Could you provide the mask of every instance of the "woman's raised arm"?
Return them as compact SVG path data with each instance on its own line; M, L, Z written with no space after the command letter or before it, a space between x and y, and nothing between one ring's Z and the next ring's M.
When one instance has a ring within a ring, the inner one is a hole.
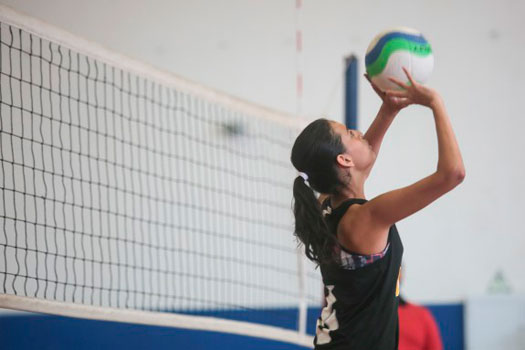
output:
M435 172L411 185L382 194L361 205L355 214L359 219L361 227L367 227L368 234L376 233L381 236L377 238L383 241L386 228L427 206L441 196L451 190L463 181L465 174L465 170L461 154L447 113L443 101L437 92L415 82L406 70L404 71L412 84L409 86L395 79L390 79L403 88L403 91L388 91L387 95L408 99L412 103L423 105L432 109L435 122L438 144L438 156L437 168Z

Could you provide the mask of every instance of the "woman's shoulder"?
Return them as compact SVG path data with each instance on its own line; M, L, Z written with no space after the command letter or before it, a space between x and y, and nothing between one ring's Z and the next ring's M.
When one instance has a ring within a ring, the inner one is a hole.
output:
M378 253L384 250L387 243L390 230L389 227L385 227L376 225L370 212L366 210L365 204L368 200L364 199L353 198L334 209L341 211L336 234L343 246L354 252L365 255Z

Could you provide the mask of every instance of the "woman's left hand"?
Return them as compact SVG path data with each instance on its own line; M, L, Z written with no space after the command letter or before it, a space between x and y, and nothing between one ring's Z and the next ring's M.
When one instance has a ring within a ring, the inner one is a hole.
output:
M368 80L374 90L383 102L382 108L392 113L396 114L402 109L413 103L407 98L388 95L383 91L374 83L371 80L367 74L365 74L366 79Z

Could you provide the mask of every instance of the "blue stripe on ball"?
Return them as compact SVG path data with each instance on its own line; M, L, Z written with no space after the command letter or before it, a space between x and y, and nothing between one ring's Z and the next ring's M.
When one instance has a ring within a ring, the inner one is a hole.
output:
M372 64L379 56L383 48L388 41L392 39L398 38L402 38L416 43L423 44L423 45L428 43L425 38L421 35L413 35L401 32L391 32L382 37L377 43L374 47L365 57L365 62L366 66Z

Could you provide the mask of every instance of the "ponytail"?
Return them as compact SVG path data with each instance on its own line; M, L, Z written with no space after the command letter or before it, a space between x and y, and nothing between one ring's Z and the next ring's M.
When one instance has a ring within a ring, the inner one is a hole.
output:
M306 257L318 264L328 263L332 261L334 257L333 252L334 245L338 245L337 239L329 230L322 215L321 207L313 191L308 185L305 179L299 176L295 179L293 187L295 226L294 235L304 244Z
M295 168L302 173L294 181L293 189L294 203L293 209L295 218L295 236L305 245L305 253L308 258L318 264L328 263L334 261L334 248L340 245L335 234L330 231L323 217L320 204L315 196L314 191L325 194L336 194L343 184L340 179L336 164L336 159L338 155L345 152L340 136L333 131L329 121L325 119L318 119L309 124L296 139L292 149L291 160Z

